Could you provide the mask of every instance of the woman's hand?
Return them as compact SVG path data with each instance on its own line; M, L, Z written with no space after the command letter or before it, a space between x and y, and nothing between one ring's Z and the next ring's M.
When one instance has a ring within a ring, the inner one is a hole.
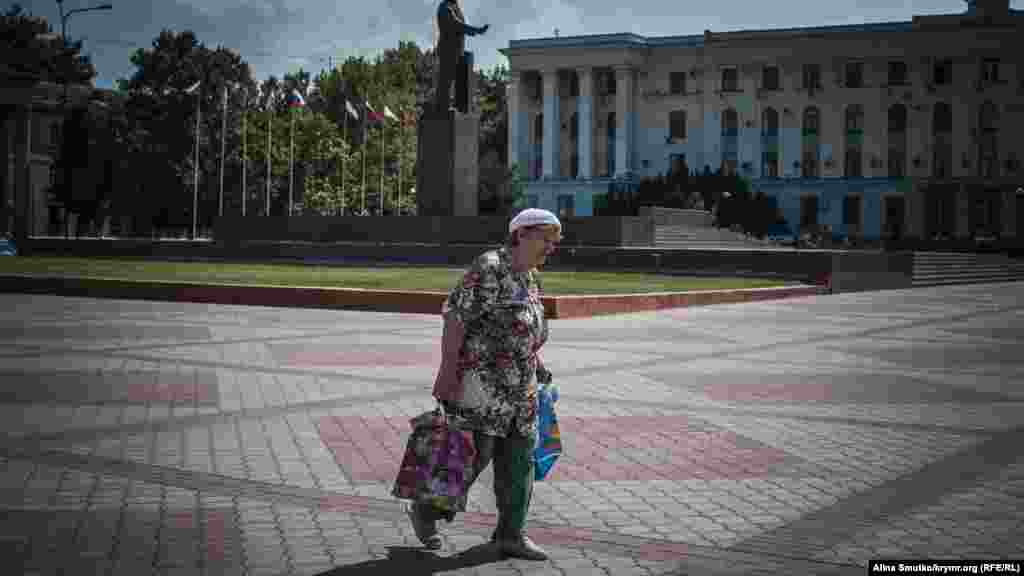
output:
M434 388L434 396L443 401L458 402L460 393L459 387L460 383L458 375L457 365L453 363L442 361L435 379Z
M537 358L537 362L536 379L539 384L550 384L552 380L552 376L551 372L547 370L538 353Z

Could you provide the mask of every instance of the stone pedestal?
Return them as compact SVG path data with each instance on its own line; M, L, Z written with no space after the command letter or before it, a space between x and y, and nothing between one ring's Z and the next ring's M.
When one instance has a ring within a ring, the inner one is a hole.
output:
M418 216L478 216L478 179L479 115L450 110L445 112L427 112L418 120L417 179L416 189Z

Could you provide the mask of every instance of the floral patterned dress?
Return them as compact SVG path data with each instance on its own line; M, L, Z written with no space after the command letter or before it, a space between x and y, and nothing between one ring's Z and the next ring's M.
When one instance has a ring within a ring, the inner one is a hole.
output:
M442 313L455 315L465 327L465 341L459 355L458 377L477 376L483 401L471 410L459 410L463 426L489 435L503 437L515 433L530 438L537 432L537 378L547 382L551 376L545 371L538 376L538 352L548 338L548 328L541 299L541 288L533 272L513 272L511 254L506 246L479 256L446 300Z

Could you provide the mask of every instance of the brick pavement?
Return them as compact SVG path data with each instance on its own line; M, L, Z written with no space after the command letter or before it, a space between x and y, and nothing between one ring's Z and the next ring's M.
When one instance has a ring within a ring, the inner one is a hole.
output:
M430 383L437 360L439 322L429 316L1 295L0 313L0 425L6 433L0 447L0 553L24 573L171 574L374 574L384 573L533 574L860 574L871 557L1024 557L1024 462L1018 448L1024 432L1024 366L1019 355L1024 325L1017 284L1001 284L865 293L554 322L545 360L562 388L559 409L566 451L548 480L537 484L529 533L552 553L549 563L502 560L485 544L496 517L488 470L471 493L468 512L444 529L445 546L438 554L420 549L399 503L388 494L411 417L431 407Z

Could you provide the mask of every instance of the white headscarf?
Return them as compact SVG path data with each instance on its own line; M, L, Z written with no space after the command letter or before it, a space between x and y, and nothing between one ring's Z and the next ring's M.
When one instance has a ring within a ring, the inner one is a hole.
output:
M555 214L547 210L535 208L529 208L521 211L510 221L509 228L509 234L514 233L517 229L525 227L543 225L552 225L561 228L560 222Z

